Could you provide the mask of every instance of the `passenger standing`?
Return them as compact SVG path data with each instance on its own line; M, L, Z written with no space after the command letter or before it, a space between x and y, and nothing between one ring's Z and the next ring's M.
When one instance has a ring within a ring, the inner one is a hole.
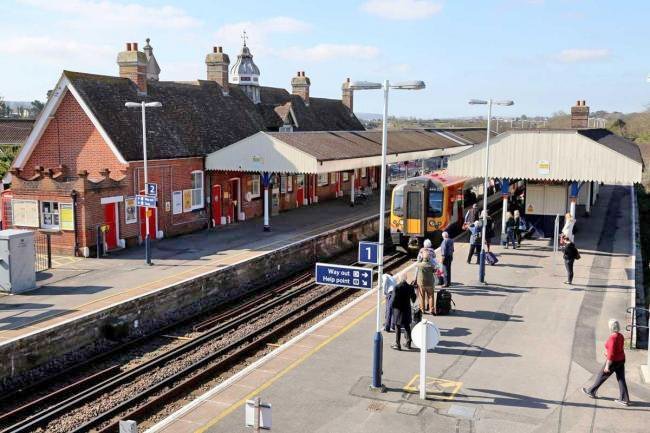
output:
M466 212L464 222L467 227L473 223L478 219L479 214L478 207L477 203L474 203L470 209Z
M609 327L611 333L605 345L605 355L606 359L604 367L599 373L595 383L590 387L583 387L582 391L591 398L597 398L596 394L600 386L610 377L612 373L616 373L616 376L619 386L620 397L614 401L617 403L626 406L630 405L629 395L625 378L625 365L624 338L620 332L620 325L618 321L614 319L610 319L608 323Z
M429 260L430 260L432 264L435 264L435 260L436 256L435 251L432 247L432 243L430 239L425 239L423 243L423 248L420 249L418 253L417 260L418 262L421 261L423 256L425 252L428 253Z
M477 257L477 265L480 259L478 258L481 248L481 228L477 221L469 226L470 235L469 246L469 253L467 259L467 263L470 264L472 258L476 253Z
M431 314L435 314L435 296L434 292L435 278L435 266L430 262L429 252L425 250L423 254L422 261L416 262L416 280L418 288L419 301L420 309L424 315L426 311Z
M505 226L506 232L506 243L505 248L507 249L509 243L512 243L513 249L516 249L515 234L516 221L511 212L507 212L506 217L506 222Z
M573 269L575 260L580 259L580 255L574 243L569 239L568 242L565 246L563 256L567 273L567 281L565 281L565 284L572 284L574 273Z
M404 328L406 340L406 346L409 350L411 347L411 302L416 301L416 294L413 286L402 280L402 281L395 286L393 300L393 314L395 322L396 332L395 331L396 337L395 344L390 347L396 350L401 350L401 330Z
M561 232L564 236L566 238L572 242L574 241L574 236L573 232L574 230L575 220L570 213L566 213L565 218L565 222Z
M440 246L443 266L445 275L444 274L445 280L444 287L449 287L451 282L451 267L453 258L454 248L454 241L449 236L448 232L444 231L442 235L443 240Z
M385 312L385 317L384 330L387 332L393 332L395 329L395 323L393 315L393 309L394 289L397 283L397 279L389 273L383 274L383 281L382 285L385 298L386 307Z
M519 209L514 211L515 229L515 237L517 241L517 245L520 246L522 237L522 232L525 232L526 228L526 224L524 219L521 217Z
M485 238L486 249L489 253L491 246L491 241L494 236L494 223L491 217L488 214L485 219L486 223ZM480 216L481 225L485 214L485 210L482 210Z

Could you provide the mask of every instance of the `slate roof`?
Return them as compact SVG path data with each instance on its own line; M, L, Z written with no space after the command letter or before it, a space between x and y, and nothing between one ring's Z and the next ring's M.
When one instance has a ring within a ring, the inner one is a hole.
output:
M0 144L23 145L26 141L34 125L34 120L30 119L20 119L0 118Z
M269 132L268 134L308 154L321 161L336 160L376 156L381 154L381 132L371 131L357 131L353 132L339 131L329 131L327 132ZM424 151L436 149L444 149L462 146L459 142L429 131L417 130L397 130L388 132L388 154Z
M581 129L576 132L581 135L582 135L632 159L643 164L643 160L641 152L638 145L632 141L617 135L606 129Z
M164 106L147 110L147 150L149 159L167 159L205 155L261 131L273 130L284 124L274 107L290 102L300 127L295 130L324 130L329 129L362 130L362 126L356 117L338 100L311 98L312 103L308 108L299 96L293 95L283 89L261 87L261 104L253 104L237 85L229 85L229 95L224 95L220 85L212 81L200 80L188 83L157 81L148 81L148 93L144 100L159 101ZM139 110L125 108L124 103L128 101L141 101L137 87L131 80L124 78L65 71L65 75L88 106L126 161L142 160L141 127L141 114Z

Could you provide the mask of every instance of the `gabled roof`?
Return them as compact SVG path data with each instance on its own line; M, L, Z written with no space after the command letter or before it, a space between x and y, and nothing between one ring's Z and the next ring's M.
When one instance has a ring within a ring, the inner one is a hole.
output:
M488 177L569 182L573 181L582 182L594 181L615 184L630 184L640 182L643 166L641 155L637 145L604 129L595 129L543 130L512 130L497 136L491 141ZM485 176L485 161L484 146L476 146L450 157L448 171L454 175L476 177Z
M33 127L34 123L34 119L20 119L0 118L0 144L23 145L26 141Z
M147 150L149 159L165 159L203 156L261 131L275 130L284 124L283 119L275 110L276 106L290 104L290 111L300 129L307 130L339 129L350 130L364 129L355 116L338 100L314 98L315 102L308 107L299 96L292 95L283 89L261 87L262 104L254 104L237 85L230 85L227 96L217 82L201 80L183 83L148 80L146 101L161 101L162 107L147 110ZM135 83L126 78L65 71L60 81L61 95L70 89L121 161L133 161L142 160L142 135L141 112L136 109L128 109L123 105L128 101L140 102L142 98ZM50 113L55 112L58 101L48 101ZM25 156L17 158L17 166L26 160L32 149L28 149ZM46 120L37 124L35 129L44 128L48 125ZM34 132L35 142L43 131Z
M261 132L208 155L206 159L206 170L230 170L234 167L242 171L265 171L279 173L324 173L381 165L381 133L373 131L321 131L317 132ZM432 132L399 130L388 132L387 162L392 163L453 154L469 147L453 140Z

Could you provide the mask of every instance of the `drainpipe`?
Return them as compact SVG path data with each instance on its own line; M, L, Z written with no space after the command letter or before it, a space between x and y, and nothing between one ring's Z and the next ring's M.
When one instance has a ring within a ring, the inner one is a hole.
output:
M77 218L77 206L78 194L76 190L72 190L70 194L73 203L73 212L74 234L74 256L77 257L78 255L78 241Z

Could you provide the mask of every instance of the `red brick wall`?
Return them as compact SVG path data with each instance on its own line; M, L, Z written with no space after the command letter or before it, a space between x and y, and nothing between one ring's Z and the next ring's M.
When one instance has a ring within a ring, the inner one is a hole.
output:
M121 164L84 112L72 94L68 91L64 96L57 110L29 158L24 167L23 176L28 177L34 175L34 166L42 166L46 168L54 168L62 164L66 165L70 173L74 175L80 170L87 170L91 178L97 178L101 170L108 168L111 172L111 178L121 178L120 170L126 169L126 165Z

